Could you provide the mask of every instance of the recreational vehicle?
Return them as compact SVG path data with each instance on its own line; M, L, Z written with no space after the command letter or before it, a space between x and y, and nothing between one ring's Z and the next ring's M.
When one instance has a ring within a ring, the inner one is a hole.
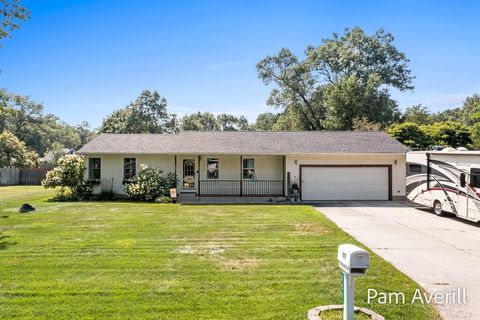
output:
M448 148L441 151L411 152L407 153L407 179L406 184L407 198L413 202L432 208L435 214L440 215L445 212L452 213L459 217L473 221L480 222L480 152L476 151L459 151L452 148Z

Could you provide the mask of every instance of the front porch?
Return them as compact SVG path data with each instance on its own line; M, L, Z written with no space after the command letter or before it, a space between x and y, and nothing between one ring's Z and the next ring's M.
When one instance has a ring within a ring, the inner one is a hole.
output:
M177 155L175 158L175 166L177 175L179 180L178 191L179 196L185 199L195 197L284 197L286 189L285 180L285 157L278 155L197 155L193 156L189 155Z

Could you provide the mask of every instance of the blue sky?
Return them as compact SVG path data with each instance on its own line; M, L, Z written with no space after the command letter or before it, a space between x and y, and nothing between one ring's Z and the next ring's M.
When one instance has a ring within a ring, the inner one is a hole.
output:
M394 35L397 47L408 55L415 78L413 92L392 92L402 108L418 103L423 103L435 111L460 105L466 96L480 91L480 22L479 18L480 2L470 1L227 1L111 1L23 0L23 4L31 10L32 19L15 32L12 39L5 40L0 51L0 86L22 95L30 95L34 100L45 103L46 110L73 124L86 120L97 127L103 118L113 110L124 106L134 99L142 89L156 89L167 98L170 110L181 115L198 111L223 112L246 115L252 121L258 113L270 110L265 103L271 88L265 87L256 75L255 64L268 54L276 54L281 47L288 47L300 56L307 45L319 45L322 39L347 27L359 26L369 33L381 27Z

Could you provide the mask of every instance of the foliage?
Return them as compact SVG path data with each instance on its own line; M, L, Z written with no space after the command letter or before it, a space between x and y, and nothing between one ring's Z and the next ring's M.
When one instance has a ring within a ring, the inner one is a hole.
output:
M387 89L381 88L382 84L379 76L371 76L365 83L355 76L349 76L330 84L324 85L324 106L326 113L324 124L326 129L335 130L353 129L354 119L364 119L368 122L377 123L384 127L396 121L400 118L400 113L396 102L391 99Z
M407 122L414 123L421 125L430 124L432 121L432 116L430 112L427 107L420 104L410 107L406 108L403 114L402 118L403 122Z
M431 144L430 140L427 136L423 129L417 124L412 122L407 122L405 123L397 124L393 125L387 130L388 134L394 138L408 147L415 149L426 149Z
M66 155L57 160L57 166L52 170L47 172L46 178L42 182L42 186L45 188L55 188L60 187L61 193L63 196L66 188L73 198L88 198L92 191L92 186L88 183L84 181L84 172L85 170L83 157L76 155Z
M249 128L248 120L243 116L238 117L233 115L227 114L221 114L216 117L211 113L207 112L202 113L198 112L183 117L180 122L180 129L183 130L214 131L229 131L248 130Z
M258 115L254 124L253 123L253 127L255 130L262 131L272 131L274 127L274 126L278 121L281 116L281 114L277 113L265 112L267 113L262 113Z
M199 112L184 116L181 120L180 123L181 130L186 130L209 131L216 131L220 129L220 126L216 118L212 113L206 112L200 113L202 112Z
M450 121L446 122L434 123L431 125L422 126L422 129L425 133L429 139L432 145L436 145L449 146L454 148L461 147L467 147L471 145L472 141L470 137L470 132L469 128L465 125L461 123Z
M249 127L248 120L243 116L239 116L239 117L229 114L221 113L217 118L217 120L219 124L222 131L237 131L242 130L244 131L249 129Z
M176 115L167 112L167 100L156 91L143 90L137 98L137 99L124 108L116 110L110 115L104 119L100 131L104 133L173 133L177 131L177 122Z
M266 104L282 110L291 121L294 116L301 125L296 128L306 130L339 129L351 129L354 118L367 117L369 122L379 122L383 127L397 120L398 112L396 103L390 97L388 88L392 87L403 91L413 89L411 74L405 54L397 50L393 44L393 36L381 29L370 36L357 27L351 30L347 29L343 35L334 34L331 39L324 39L320 46L306 48L304 60L299 60L290 50L282 48L278 55L266 57L257 64L258 77L267 85L276 84Z
M30 13L25 7L21 6L21 0L0 0L0 40L7 38L11 36L11 32L20 28L19 23L26 20L30 19Z
M475 123L476 121L472 120L472 116L476 113L480 112L480 94L474 94L472 96L468 96L464 102L462 107L452 109L448 109L438 113L432 116L434 121L437 122L456 121L468 125Z
M47 150L51 149L55 143L60 144L69 148L78 149L91 138L93 134L84 123L76 127L67 124L54 115L48 114L43 114L43 105L33 101L28 97L11 93L4 89L0 89L0 132L9 131L13 133L17 138L25 143L28 148L33 150L43 156Z
M22 168L33 167L37 166L38 162L38 155L36 152L28 150L24 142L20 141L14 134L8 131L4 131L6 132L0 133L0 167L15 167Z
M165 177L162 176L162 171L155 168L150 168L145 164L141 164L138 174L131 179L133 180L125 185L125 190L129 199L139 201L154 201L157 197L169 195L169 190L176 187L177 183L177 179L174 173L170 173Z
M381 128L381 124L373 122L371 122L365 117L361 118L357 118L353 119L352 128L352 130L357 131L379 131Z
M472 145L472 140L470 136L470 132L468 127L458 122L450 122L434 123L430 125L419 125L415 123L408 122L391 126L387 131L391 136L412 149L427 149L434 145L439 145L447 147L468 147Z
M166 196L161 196L155 199L155 203L172 203L173 201L170 197Z

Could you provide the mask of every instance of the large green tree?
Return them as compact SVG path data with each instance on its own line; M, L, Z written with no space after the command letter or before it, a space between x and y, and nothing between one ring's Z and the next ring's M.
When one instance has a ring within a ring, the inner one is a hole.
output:
M411 122L416 123L420 125L425 125L431 123L432 119L432 117L431 113L427 107L420 104L409 107L407 108L406 108L402 116L403 123L404 122Z
M38 155L36 152L28 150L24 142L20 141L12 132L5 131L0 134L0 167L17 167L21 168L30 167L35 167L38 162Z
M254 124L253 123L253 127L255 130L264 131L272 131L274 127L274 126L278 121L282 114L267 112L266 113L262 113L258 115Z
M20 27L20 22L28 20L30 17L30 13L26 8L22 6L20 0L0 0L0 40L10 37L12 32ZM1 42L0 45L1 48Z
M43 114L43 105L34 101L27 96L23 96L12 93L4 89L0 89L0 132L8 131L14 134L20 140L24 142L28 148L33 150L42 155L55 143L60 144L68 148L79 149L84 143L81 138L81 135L91 136L93 132L86 133L90 129L83 127L81 130L62 121L57 117L51 114Z
M370 121L385 126L397 120L399 114L397 105L390 97L388 89L393 87L402 91L413 89L411 72L408 67L409 59L393 45L393 36L381 29L369 36L361 29L356 27L351 30L347 28L343 35L334 34L331 39L324 39L318 47L307 47L303 60L298 58L289 50L283 47L277 55L266 57L257 64L258 77L267 85L272 84L276 85L267 101L268 105L281 109L292 121L294 116L301 125L299 129L312 130L335 129L352 129L353 119L366 118Z
M206 112L199 112L184 116L181 120L180 123L181 130L187 130L208 131L213 131L220 130L220 125L218 122L216 117L212 113Z
M229 114L223 113L219 115L218 114L217 120L219 124L222 131L237 131L242 130L244 131L249 129L249 127L248 120L243 116L236 116Z
M165 98L160 95L157 91L144 90L134 101L124 108L115 111L104 119L100 131L104 133L172 133L178 130L176 115L172 114L167 111L167 102Z

